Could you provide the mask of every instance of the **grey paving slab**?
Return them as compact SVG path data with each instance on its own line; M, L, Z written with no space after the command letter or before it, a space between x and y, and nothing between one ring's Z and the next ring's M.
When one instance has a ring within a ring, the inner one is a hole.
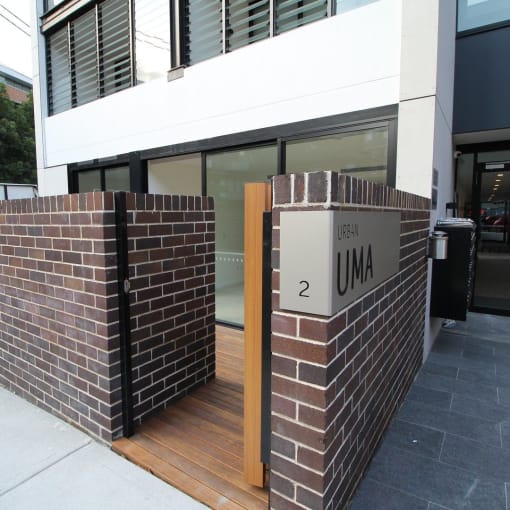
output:
M486 341L495 349L495 354L498 356L503 356L508 359L509 357L510 359L510 342L506 343L500 342L490 342ZM508 333L510 336L510 329L509 327L509 333Z
M434 344L433 349L437 348L438 346L447 345L454 347L464 348L466 341L465 335L456 333L449 332L448 330L442 329L439 334Z
M507 419L506 421L500 423L501 429L502 443L502 447L505 449L510 450L510 423ZM509 502L509 506L510 508L510 504Z
M444 354L440 354L436 352L430 352L428 359L429 360L434 363L457 368L472 369L474 368L479 369L490 369L495 370L495 364L494 360L490 361L486 360L469 359L459 356L453 356Z
M442 342L436 341L431 351L438 354L443 354L455 357L461 357L464 349L464 341L456 345L448 342Z
M508 421L510 424L510 406L502 405L492 402L488 402L476 399L473 399L463 395L453 395L451 410L458 413L476 417L481 417L487 420L500 423Z
M481 418L444 410L412 401L405 401L396 417L401 420L468 438L474 439L486 444L494 446L501 446L501 440L500 427L498 423Z
M457 378L458 368L440 365L427 360L423 366L422 365L421 373L435 375L440 375L445 377L449 377L454 379Z
M58 510L82 510L97 509L120 510L153 510L157 509L180 510L186 509L191 510L206 509L202 505L112 452L105 447L94 442L85 446L77 452L55 464L0 498L0 508L7 510L47 509Z
M510 388L510 318L468 314L468 321L442 330L428 358L389 429L360 486L362 508L383 508L380 502L395 497L395 508L408 498L409 509L417 502L428 501L427 510L489 510L510 509Z
M457 377L460 380L475 383L478 385L498 387L505 387L510 388L510 377L503 375L499 375L491 371L472 369L467 370L465 369L459 369Z
M495 386L488 386L473 382L436 375L424 373L420 373L416 379L415 384L426 388L453 393L468 395L473 398L477 398L483 400L490 400L496 402L498 399L498 393Z
M469 471L478 476L488 476L506 482L510 482L510 451L506 451L499 447L490 447L479 442L456 436L446 434L446 435L440 458L441 461Z
M466 340L462 355L464 357L468 357L472 359L478 358L480 356L482 360L484 356L487 357L487 360L492 361L496 354L495 349L492 343L484 341L477 339L466 339Z
M406 398L409 400L414 401L448 410L450 407L453 394L451 392L433 389L418 385L420 384L418 380L411 388Z
M473 313L469 313L465 322L461 321L457 321L453 327L442 330L451 333L459 333L475 337L479 339L484 338L494 341L506 342L510 343L510 331L508 317L497 316L493 315Z
M498 401L502 404L506 405L510 405L510 388L506 387L499 387L498 390Z
M373 480L367 480L356 494L356 495L348 509L351 510L366 510L370 509L385 510L428 510L428 502L405 493L390 487L388 487Z
M506 495L504 482L487 477L482 477L438 461L414 455L413 453L384 445L373 460L367 474L368 478L421 499L456 510L477 509L506 510Z
M75 451L92 442L91 438L73 427L0 387L0 450L1 454L0 469L0 495Z
M500 358L496 363L495 370L497 375L499 375L505 377L510 378L510 360L505 360L507 359Z
M438 459L441 451L445 433L415 424L398 420L393 421L384 439L385 444L393 446L423 456Z

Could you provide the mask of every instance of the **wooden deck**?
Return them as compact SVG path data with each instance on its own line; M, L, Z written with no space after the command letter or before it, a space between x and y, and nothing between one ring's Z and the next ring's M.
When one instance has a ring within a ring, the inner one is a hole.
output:
M243 478L243 332L218 326L216 342L216 379L145 422L131 438L123 438L114 442L112 449L190 496L214 509L266 509L268 505L268 491L247 484Z

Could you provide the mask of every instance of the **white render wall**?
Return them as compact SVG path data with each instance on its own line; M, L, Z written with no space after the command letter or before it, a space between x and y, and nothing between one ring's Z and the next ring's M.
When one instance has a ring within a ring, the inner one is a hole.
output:
M454 67L456 27L456 2L441 0L405 0L403 4L402 21L402 43L401 82L398 129L396 188L431 198L433 170L438 170L438 209L431 211L430 229L433 230L437 218L445 216L445 203L453 201L454 185L452 133ZM429 260L427 302L425 326L424 360L428 355L441 326L441 319L429 318L431 279L431 264Z
M309 119L399 103L401 0L379 0L361 7L195 65L185 69L183 78L168 82L164 79L138 86L45 119L45 166L49 167L195 140Z
M441 175L448 175L448 180L439 183L442 185L451 184L452 166L452 153L447 154L437 146L439 140L436 135L436 123L442 123L447 129L441 129L441 135L448 135L451 143L455 41L456 31L456 2L439 0L404 0L402 7L402 46L398 141L397 146L397 164L396 187L402 190L431 198L433 168L437 168ZM443 190L443 195L454 193L451 185L448 190Z

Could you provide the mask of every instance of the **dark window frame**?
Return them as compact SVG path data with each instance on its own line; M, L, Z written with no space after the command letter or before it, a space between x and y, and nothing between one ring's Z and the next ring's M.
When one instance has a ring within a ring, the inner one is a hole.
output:
M141 160L139 151L134 153L125 154L110 158L103 158L95 160L77 163L69 164L67 169L68 179L68 193L79 193L78 174L84 171L101 170L101 189L105 192L105 174L108 170L123 166L127 166L129 170L130 190L139 193L147 193L147 160Z

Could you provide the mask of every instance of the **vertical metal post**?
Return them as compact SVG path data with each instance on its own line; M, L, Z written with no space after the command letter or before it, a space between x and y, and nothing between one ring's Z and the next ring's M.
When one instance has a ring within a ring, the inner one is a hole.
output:
M336 2L333 0L327 0L327 16L332 16L336 14Z
M136 28L135 23L134 0L130 0L128 6L129 31L130 47L130 86L135 86L137 81L136 66L136 39L135 35Z
M102 13L100 10L99 4L96 4L95 9L96 42L96 55L97 77L96 89L97 97L104 97L104 73L103 58L103 54L102 27Z
M272 302L272 265L271 261L272 241L272 212L263 212L262 280L262 384L261 407L261 461L265 464L270 464L271 440L271 324Z
M127 227L126 192L117 192L114 194L115 208L117 251L118 285L119 313L120 358L121 374L122 408L123 437L130 437L134 432L132 386L131 348L130 327L129 284L128 248Z
M226 0L222 0L222 52L224 55L227 51L227 9Z
M269 18L270 16L269 37L273 37L275 33L274 27L275 23L275 5L274 5L276 0L270 0L269 9L270 7Z

